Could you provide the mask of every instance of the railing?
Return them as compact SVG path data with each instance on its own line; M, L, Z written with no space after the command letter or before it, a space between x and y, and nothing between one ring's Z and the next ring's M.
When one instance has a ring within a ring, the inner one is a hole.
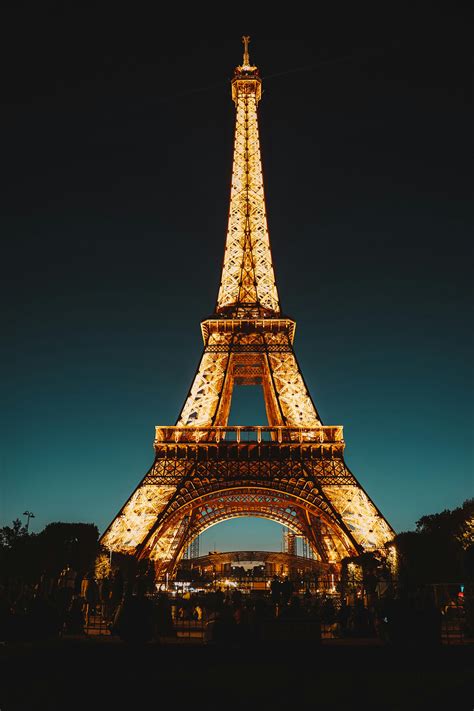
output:
M292 443L325 444L343 444L343 426L324 426L313 428L300 427L260 426L195 427L191 426L171 427L156 426L155 444L168 443L198 443L202 444L211 443L215 444L255 442L259 444L263 442L272 442L280 444L286 442Z
M98 603L93 609L89 609L87 602L84 607L84 632L89 636L97 636L110 635L111 633L110 629L112 621L112 617L105 605Z
M253 621L250 625L250 619L241 625L233 624L233 611L229 607L228 615L223 617L232 625L227 631L229 635L229 641L246 641L250 644L255 641L300 640L311 640L316 643L321 639L331 639L337 637L338 633L334 625L322 624L319 619L314 618L307 612L302 610L301 616L295 619L281 617L267 599L267 613L264 619ZM217 640L217 631L216 624L221 625L220 618L224 608L220 608L216 617L216 611L200 605L196 607L191 603L176 599L170 603L173 626L170 633L161 637L161 641L173 641L206 644Z

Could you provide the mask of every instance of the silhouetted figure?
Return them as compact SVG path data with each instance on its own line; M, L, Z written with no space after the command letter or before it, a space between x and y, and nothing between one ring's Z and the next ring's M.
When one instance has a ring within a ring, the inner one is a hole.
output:
M86 625L90 625L91 618L96 612L96 608L99 601L99 588L95 579L93 573L90 573L86 581L84 592L84 596L86 604Z
M287 576L286 576L281 584L281 598L282 606L287 605L290 599L292 594L293 594L294 588L293 584Z
M323 624L328 625L332 625L335 621L335 610L333 602L330 598L325 598L322 603L321 608L321 620Z
M80 577L68 564L61 572L55 588L52 592L52 599L53 599L63 621L69 607L75 591L76 581ZM49 595L43 595L43 599L49 599Z
M79 595L75 595L72 600L69 608L65 615L64 626L64 631L66 634L77 635L85 633L85 619L83 609L83 600Z
M220 609L222 606L224 602L224 593L220 587L218 587L214 594L216 609Z
M343 601L339 610L336 615L336 621L338 622L341 636L348 636L348 625L350 613L350 610L348 606L345 601Z
M160 592L157 597L156 601L153 608L154 632L154 638L159 640L159 637L174 637L176 634L174 627L169 599L165 592Z
M263 639L266 622L272 618L272 614L264 598L259 596L255 598L253 606L253 630L254 634L257 639Z
M235 638L238 643L245 643L249 642L251 637L250 616L248 607L241 601L239 601L233 605L233 617L236 625L235 630Z
M58 583L58 587L65 587L71 589L72 592L74 592L76 588L76 583L77 573L68 564L62 571L59 578Z
M111 631L119 636L122 641L131 644L142 644L152 640L154 635L154 612L153 605L149 599L142 595L138 595L126 594L118 608Z
M99 584L100 592L100 600L104 617L107 620L109 620L111 615L111 606L112 584L112 580L110 576L109 576L102 579Z
M117 609L123 598L124 592L124 582L123 575L120 569L117 569L114 574L111 587L110 604L111 602L111 614L113 617Z
M240 590L236 589L235 588L232 592L231 597L231 601L233 605L238 605L242 603L242 594Z
M281 584L279 579L277 575L274 575L272 579L270 584L271 600L276 612L278 606L279 606L281 599Z
M100 597L101 603L105 606L109 601L111 594L112 583L110 577L105 577L100 580L99 585Z

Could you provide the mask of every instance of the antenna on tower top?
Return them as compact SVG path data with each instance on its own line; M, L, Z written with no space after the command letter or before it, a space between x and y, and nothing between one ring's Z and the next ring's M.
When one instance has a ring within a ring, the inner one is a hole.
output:
M248 47L250 40L250 36L242 36L242 41L244 45L243 66L250 66L250 62L249 58Z

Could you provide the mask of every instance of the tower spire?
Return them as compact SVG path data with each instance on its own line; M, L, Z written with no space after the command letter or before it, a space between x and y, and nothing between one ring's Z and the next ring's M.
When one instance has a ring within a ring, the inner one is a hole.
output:
M215 310L217 314L234 318L251 317L276 317L281 313L273 266L267 224L258 125L257 108L261 95L261 81L257 67L250 64L248 49L250 36L242 36L244 46L243 65L236 67L232 81L232 97L236 107L236 118L231 191L227 235L221 281Z
M244 45L243 66L245 67L250 66L250 61L249 56L248 47L250 40L250 36L242 36L242 41Z

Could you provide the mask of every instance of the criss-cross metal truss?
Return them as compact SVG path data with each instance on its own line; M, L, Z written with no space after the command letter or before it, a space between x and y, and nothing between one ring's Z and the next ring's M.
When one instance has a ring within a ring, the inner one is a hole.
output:
M236 120L233 167L228 227L222 276L216 307L216 313L239 315L276 315L280 313L280 308L271 255L265 208L264 190L258 129L257 108L261 95L261 81L256 67L246 64L237 68L232 84L232 94L236 107Z
M229 220L221 282L214 314L201 323L204 348L200 363L175 427L156 427L154 463L100 540L108 549L154 560L158 578L172 577L186 549L206 528L228 519L243 516L261 516L278 522L307 541L314 558L323 565L335 566L344 558L367 550L382 549L395 533L345 464L342 427L324 427L306 386L293 349L295 322L282 314L274 275L266 218L258 129L257 108L261 95L261 81L256 67L248 59L248 38L245 38L244 63L236 68L232 82L232 96L236 106L236 124ZM227 427L234 385L261 385L269 426Z

